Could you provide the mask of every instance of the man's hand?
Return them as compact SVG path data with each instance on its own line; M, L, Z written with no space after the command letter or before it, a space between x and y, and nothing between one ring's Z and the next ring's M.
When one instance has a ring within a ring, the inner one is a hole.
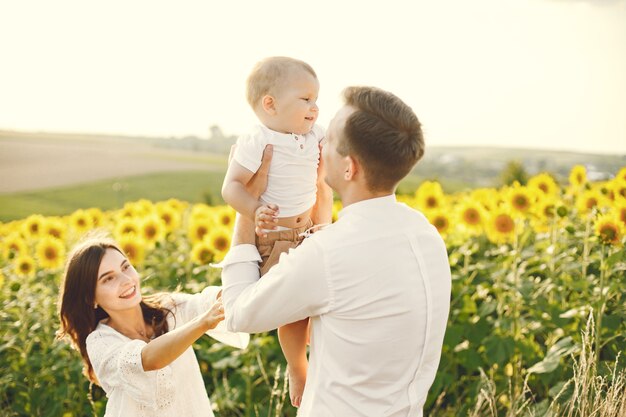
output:
M246 190L253 196L258 199L259 199L267 187L269 170L273 154L273 145L267 145L263 152L261 164L257 171L246 185Z
M255 212L255 232L257 236L262 237L267 237L267 230L273 230L276 228L277 216L279 212L279 207L274 204L267 204L259 206Z

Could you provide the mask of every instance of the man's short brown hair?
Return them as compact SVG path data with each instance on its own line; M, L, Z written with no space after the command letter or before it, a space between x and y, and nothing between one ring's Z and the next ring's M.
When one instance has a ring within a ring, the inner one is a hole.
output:
M356 158L363 166L366 182L372 191L390 191L407 175L424 153L424 141L420 122L412 109L396 96L386 91L372 87L349 87L344 90L344 98L347 105L356 109L346 120L343 133L336 150L343 156L350 155Z
M275 94L276 90L285 79L289 76L290 72L296 69L307 71L317 79L317 75L311 66L303 61L288 57L276 56L278 57L269 57L262 60L256 64L247 79L246 88L246 98L251 107L256 111L262 97L268 94Z

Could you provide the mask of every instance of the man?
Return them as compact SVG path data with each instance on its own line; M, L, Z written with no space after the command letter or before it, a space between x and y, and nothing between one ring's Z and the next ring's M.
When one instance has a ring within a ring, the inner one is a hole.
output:
M309 368L299 416L386 416L423 416L422 408L437 369L449 310L451 278L445 245L437 232L419 212L396 202L394 193L399 181L406 176L423 154L423 141L420 123L411 109L393 94L371 87L350 87L344 93L346 103L330 123L322 156L326 172L325 181L339 194L344 207L335 223L307 238L298 248L282 255L278 264L259 280L258 253L254 245L254 224L244 219L238 222L233 238L233 247L224 262L223 289L227 328L232 331L262 332L309 317L311 329ZM267 219L260 227L270 228L271 219Z

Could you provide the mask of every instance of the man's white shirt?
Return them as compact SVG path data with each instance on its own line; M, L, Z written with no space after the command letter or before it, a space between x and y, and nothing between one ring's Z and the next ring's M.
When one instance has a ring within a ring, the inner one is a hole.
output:
M422 214L396 201L394 195L352 203L340 212L338 221L308 238L297 248L281 256L279 263L260 279L257 262L260 258L254 245L239 245L231 249L223 263L223 296L228 330L252 333L266 331L310 316L311 326L309 367L305 390L298 416L386 416L422 416L422 408L438 367L449 309L451 280L446 248L437 231Z

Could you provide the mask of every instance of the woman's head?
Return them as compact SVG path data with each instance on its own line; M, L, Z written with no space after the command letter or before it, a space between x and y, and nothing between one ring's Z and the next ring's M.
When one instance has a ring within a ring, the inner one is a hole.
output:
M146 322L154 325L157 335L167 331L165 317L168 310L161 308L158 302L142 301L139 282L139 276L115 241L102 234L91 235L75 246L69 255L60 290L59 303L59 311L61 326L57 337L69 336L73 344L80 352L85 364L87 377L96 383L95 375L86 351L86 338L97 326L99 322L118 311L130 309L140 305Z

